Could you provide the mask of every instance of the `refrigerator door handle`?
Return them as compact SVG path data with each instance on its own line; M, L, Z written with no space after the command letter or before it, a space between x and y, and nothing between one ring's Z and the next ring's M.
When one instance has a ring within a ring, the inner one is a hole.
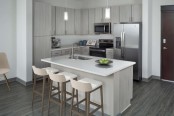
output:
M121 32L121 58L124 58L124 48L125 44L124 39L124 32Z

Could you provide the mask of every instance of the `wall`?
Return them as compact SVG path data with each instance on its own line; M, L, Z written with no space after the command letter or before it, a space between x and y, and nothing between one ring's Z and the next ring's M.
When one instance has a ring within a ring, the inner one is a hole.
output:
M17 73L17 77L22 80L26 82L32 80L32 67L31 69L32 63L32 0L17 0L16 7L17 5L17 23L16 21L17 29L16 27L17 33L16 37L17 39Z
M16 0L0 0L0 32L0 52L5 52L7 55L11 70L7 75L9 79L10 78L16 77ZM2 79L4 78L0 78L0 80Z
M161 13L160 9L161 11L160 6L163 5L174 5L174 1L172 0L153 0L152 13L152 47L153 45L152 52L152 75L160 76L160 56L161 52L160 54L161 46L160 44L161 40Z

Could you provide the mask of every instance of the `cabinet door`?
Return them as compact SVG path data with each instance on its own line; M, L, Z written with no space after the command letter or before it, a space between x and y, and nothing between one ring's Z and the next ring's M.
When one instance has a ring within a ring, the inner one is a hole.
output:
M120 22L131 22L131 5L123 5L121 6L120 7Z
M95 16L95 10L96 9L93 8L89 9L89 34L92 34L90 35L94 34L94 30Z
M33 62L36 67L38 67L42 68L50 65L48 64L47 64L41 61L41 59L51 57L51 41L49 36L46 36L42 37L35 37L34 40L34 51L33 49L34 53L34 62Z
M114 27L114 23L117 23L118 25L119 21L119 6L112 6L111 9L111 30L113 33Z
M106 19L105 16L105 9L107 8L102 8L103 12L102 10L103 16L102 14L103 18L103 22L111 22L111 18L110 19ZM111 16L111 14L109 15ZM111 10L111 9L110 8L110 10Z
M75 33L76 35L80 35L81 33L81 9L75 9Z
M57 7L53 6L51 8L51 35L55 35L56 33L56 8Z
M142 5L132 5L132 22L142 22Z
M51 57L55 57L63 55L62 54L62 50L56 50L51 52Z
M84 35L89 33L88 23L89 25L88 20L88 9L82 9L82 19L81 17L82 21L81 19L82 29L81 27L82 31L82 35L83 33Z
M99 23L103 22L103 9L101 8L95 8L95 23Z
M56 35L65 35L65 25L64 14L65 8L60 7L56 7Z
M51 6L47 4L39 2L35 2L34 7L34 36L46 36L51 35Z
M68 20L66 22L66 34L69 35L73 35L74 33L74 28L75 30L74 25L74 9L69 8L67 9L68 15Z

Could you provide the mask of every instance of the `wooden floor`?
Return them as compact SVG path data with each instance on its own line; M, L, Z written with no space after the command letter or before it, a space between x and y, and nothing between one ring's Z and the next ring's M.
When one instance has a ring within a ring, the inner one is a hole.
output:
M174 116L174 83L163 82L158 80L153 80L147 83L145 82L134 82L134 95L133 99L131 103L132 104L130 108L125 111L122 115L125 116ZM0 85L0 116L41 116L41 111L40 107L41 103L41 99L38 97L36 97L34 106L33 111L31 106L32 96L32 86L25 87L17 82L12 82L14 83L10 83L11 89L10 93L9 91L8 93L8 88L4 85ZM59 109L57 105L51 104L51 111L50 116L58 116L58 111ZM47 116L47 104L48 102L46 98L45 103L45 108L44 115ZM69 109L70 107L68 105L65 116L69 116Z

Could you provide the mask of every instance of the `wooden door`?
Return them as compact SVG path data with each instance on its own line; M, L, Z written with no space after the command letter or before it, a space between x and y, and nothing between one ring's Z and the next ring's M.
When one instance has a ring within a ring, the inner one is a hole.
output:
M173 8L168 7L170 8L169 9L166 7L162 7L161 18L161 75L162 79L167 80L174 81L174 5Z

